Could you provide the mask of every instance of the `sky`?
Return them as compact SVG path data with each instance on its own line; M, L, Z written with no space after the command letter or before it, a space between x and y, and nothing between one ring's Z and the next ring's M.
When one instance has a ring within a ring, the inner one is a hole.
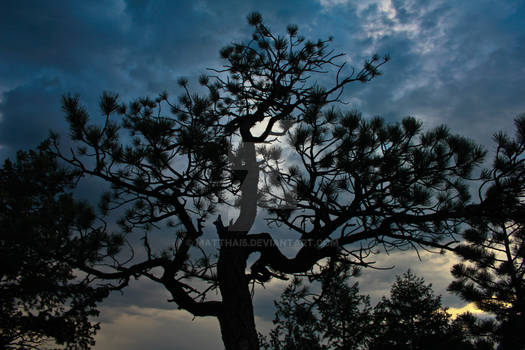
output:
M258 10L271 30L284 33L287 24L297 24L302 35L309 39L334 37L332 48L347 54L345 60L357 67L372 54L389 54L392 60L382 68L383 75L370 83L353 85L344 96L349 108L358 108L368 117L378 115L395 122L408 115L421 119L428 127L446 124L455 132L469 137L485 146L490 153L494 147L491 137L497 130L512 132L514 118L525 110L525 1L388 0L206 1L144 1L134 0L80 1L46 1L2 0L0 4L0 160L14 155L17 150L34 147L53 130L67 137L68 131L60 105L61 96L68 93L80 94L82 101L97 118L97 100L103 91L116 91L124 102L142 96L155 96L164 91L176 96L178 91L176 80L183 75L196 85L196 77L206 69L221 67L219 49L233 41L241 41L250 38L250 29L245 20L247 13ZM102 329L97 336L96 350L117 349L222 349L217 322L211 318L195 318L165 301L169 298L163 290L139 279L121 295L113 295L102 308ZM392 271L364 271L360 278L361 292L372 295L372 301L387 293L395 275L404 272L408 267L434 285L436 292L443 295L444 304L459 309L465 304L446 292L454 257L423 254L424 263L420 263L414 253L400 252L378 258L386 266L396 266ZM271 283L266 289L257 291L254 301L257 326L263 332L271 327L273 300L282 291L283 283Z

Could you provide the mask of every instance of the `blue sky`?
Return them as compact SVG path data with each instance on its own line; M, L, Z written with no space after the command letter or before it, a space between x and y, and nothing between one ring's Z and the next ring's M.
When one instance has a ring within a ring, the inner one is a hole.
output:
M18 149L36 146L53 129L67 136L67 128L60 107L60 97L67 92L78 93L96 118L96 100L104 90L117 91L124 101L145 95L154 96L165 90L177 96L177 79L181 76L195 78L208 67L220 67L219 48L232 42L249 38L250 30L244 18L250 11L259 11L271 29L282 33L288 23L298 24L301 34L311 39L334 37L333 48L347 54L346 59L356 66L373 53L390 54L392 59L383 69L383 75L367 85L358 84L348 90L345 97L349 108L358 108L367 116L380 115L392 121L411 115L423 120L428 127L445 123L456 132L470 137L492 150L491 135L498 130L512 131L512 119L525 111L525 5L522 1L426 1L396 0L208 1L19 1L3 0L0 4L0 159L13 155ZM156 349L204 347L222 349L215 320L209 319L193 319L166 303L166 294L139 280L122 297L114 296L104 308L97 349L139 349L148 346ZM438 292L445 293L452 257L429 258L427 263L420 265L412 254L398 253L382 259L385 263L398 266L397 270L386 272L364 272L361 278L362 291L378 296L388 289L396 274L410 266L434 285ZM271 324L272 300L283 285L275 284L257 294L255 301L258 324L263 330ZM452 306L461 306L456 298L444 294L444 300Z

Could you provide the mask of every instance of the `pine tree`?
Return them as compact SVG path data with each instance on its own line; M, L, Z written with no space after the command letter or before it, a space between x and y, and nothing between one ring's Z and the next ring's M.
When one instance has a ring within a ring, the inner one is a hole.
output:
M495 315L498 322L495 326L494 333L499 342L500 349L518 349L525 348L525 338L523 331L525 324L525 210L523 202L525 186L525 116L516 119L517 134L514 140L502 133L496 134L495 138L498 145L493 170L486 174L485 184L489 189L481 192L486 198L486 210L490 212L490 216L471 219L471 227L464 232L465 243L459 246L456 251L464 262L453 266L452 273L456 280L449 286L450 290L457 293L469 302L475 302L479 309Z
M101 286L92 286L88 278L83 279L75 269L79 262L97 263L96 257L101 249L109 253L121 244L118 236L107 235L103 230L97 229L93 210L84 203L75 201L69 192L77 182L79 174L60 167L52 154L42 149L38 151L18 152L15 162L7 159L0 170L0 349L36 349L46 344L50 347L54 344L67 349L86 349L94 344L93 337L99 326L90 319L98 314L96 306L108 293L108 288Z
M359 295L359 285L357 281L350 285L350 278L357 276L359 270L355 269L351 271L343 265L334 265L328 267L321 276L322 288L322 292L317 301L317 307L320 317L320 326L322 337L329 350L357 349L363 349L371 333L371 310L369 296Z
M369 350L390 349L441 349L450 343L449 331L450 327L449 316L442 308L440 296L435 296L431 285L426 285L423 278L418 278L409 270L401 276L396 276L396 282L392 285L389 298L384 297L374 308L374 336L369 346Z
M316 294L303 287L300 281L296 279L286 288L276 306L275 328L270 332L270 343L263 337L263 343L266 349L294 349L305 348L333 350L342 349L433 349L484 350L492 349L492 345L486 338L469 333L468 323L472 321L467 314L453 320L442 306L440 296L435 296L432 287L409 271L402 276L396 276L396 281L392 286L389 298L385 297L371 310L368 296L360 295L358 284L348 285L348 269L340 265L335 270L326 269L322 275L322 285L321 292Z
M275 318L273 322L276 326L270 333L270 342L265 346L270 349L296 350L305 349L318 350L327 349L321 343L321 335L319 332L319 321L314 312L312 303L307 299L308 289L303 286L300 279L295 278L286 288L282 294L280 300L274 302L276 307Z
M339 264L332 264L325 269L314 283L313 288L321 284L319 293L315 293L303 285L302 281L297 278L292 281L281 295L279 301L275 302L276 310L274 322L275 327L270 333L270 341L265 344L267 349L323 349L328 350L351 349L363 349L371 333L371 310L368 296L359 295L359 286L357 282L349 285L350 276L356 276L355 269L352 274L346 266Z

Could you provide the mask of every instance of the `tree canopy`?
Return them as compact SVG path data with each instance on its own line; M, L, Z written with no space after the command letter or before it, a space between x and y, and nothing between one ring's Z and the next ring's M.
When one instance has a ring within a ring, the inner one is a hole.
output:
M434 294L431 285L426 285L423 279L416 276L409 270L401 276L396 276L396 280L391 289L389 298L383 297L374 310L374 329L369 349L440 349L445 346L450 347L457 346L461 342L452 331L450 316L442 308L441 297Z
M348 284L350 277L357 274L349 272L348 267L339 264L333 264L324 270L316 281L321 284L318 294L303 284L303 280L295 277L282 294L280 299L274 302L276 309L274 322L275 328L270 332L268 341L263 335L261 339L266 349L322 349L326 350L349 349L362 349L368 340L371 332L371 310L368 297L359 294L359 287L357 282L350 286Z
M522 331L525 327L525 208L523 202L525 191L525 115L515 120L517 132L514 139L502 133L496 134L495 138L498 145L493 169L488 176L486 194L492 215L487 218L471 218L469 227L464 233L465 242L457 247L456 251L463 261L453 267L452 273L456 280L450 284L449 289L468 301L476 303L477 307L496 316L497 324L493 325L492 333L499 343L499 349L516 349L525 347L525 338Z
M295 278L286 288L282 294L280 301L274 301L276 308L274 323L277 326L271 331L269 343L262 337L263 347L270 349L285 349L289 350L298 349L316 349L320 350L325 348L321 344L321 335L319 331L319 321L312 311L312 304L307 302L308 290L302 284L300 279Z
M84 203L75 201L69 191L73 188L80 174L59 167L56 158L50 153L42 149L38 151L19 152L15 161L6 160L0 172L0 348L5 349L36 349L45 344L50 346L54 344L63 345L67 349L84 349L95 343L92 338L99 327L89 318L98 315L97 305L109 292L104 286L92 286L88 277L82 279L75 269L77 260L95 262L95 254L103 248L110 249L121 242L112 242L103 230L94 228L94 214L91 208Z
M275 304L276 308L274 323L275 327L269 334L269 339L261 338L266 349L322 349L326 350L347 349L365 349L369 350L392 349L441 349L445 348L469 350L493 349L492 345L480 337L473 337L465 326L469 315L464 315L454 320L442 305L440 296L436 296L430 284L425 284L424 279L416 276L409 270L401 276L396 276L388 297L383 297L372 310L370 306L369 297L359 294L358 282L349 285L347 270L338 268L338 274L325 274L321 280L322 288L316 293L310 290L297 279L292 281ZM341 271L344 279L338 278Z

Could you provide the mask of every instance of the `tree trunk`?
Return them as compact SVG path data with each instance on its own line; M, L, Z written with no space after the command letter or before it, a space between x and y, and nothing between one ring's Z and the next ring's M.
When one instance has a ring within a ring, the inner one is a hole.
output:
M229 222L228 228L223 226L220 217L217 222L218 234L221 240L221 244L218 261L217 271L223 306L222 310L218 317L224 344L227 350L259 350L258 337L254 320L252 298L245 273L247 256L246 249L242 244L255 220L257 209L257 191L259 172L256 157L255 144L250 142L243 142L237 153L231 160L235 166L233 170L243 174L240 187L241 192L239 217L233 222Z
M222 337L226 350L259 350L258 339L254 319L252 299L247 279L245 275L246 261L246 257L242 247L238 247L230 246L235 244L235 238L225 238L221 249L217 267L219 283L222 299L223 309L218 318L219 320Z

